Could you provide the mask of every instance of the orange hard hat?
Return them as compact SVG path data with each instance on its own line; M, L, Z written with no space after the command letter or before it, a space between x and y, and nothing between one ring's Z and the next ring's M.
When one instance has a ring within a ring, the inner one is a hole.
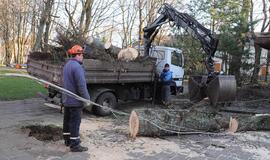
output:
M72 55L79 54L83 54L83 52L84 52L82 47L79 45L74 45L73 47L68 50L68 54Z

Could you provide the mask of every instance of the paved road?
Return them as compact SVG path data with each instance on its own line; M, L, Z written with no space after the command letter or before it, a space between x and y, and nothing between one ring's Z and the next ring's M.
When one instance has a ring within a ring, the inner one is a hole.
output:
M28 136L27 132L21 130L21 127L30 124L49 124L62 125L62 116L56 109L45 107L42 100L38 99L29 99L29 100L6 102L0 102L0 160L76 160L78 159L104 160L179 160L183 159L202 160L207 159L212 160L216 159L223 160L254 159L265 160L270 159L270 136L269 132L251 132L239 133L232 135L218 135L214 136L202 135L191 135L170 137L156 138L139 137L134 141L129 140L127 134L127 117L119 117L115 118L111 117L100 118L90 115L84 114L81 129L81 136L84 145L89 147L89 151L85 153L70 153L68 148L64 146L62 141L52 142L43 142ZM146 104L138 103L138 107Z

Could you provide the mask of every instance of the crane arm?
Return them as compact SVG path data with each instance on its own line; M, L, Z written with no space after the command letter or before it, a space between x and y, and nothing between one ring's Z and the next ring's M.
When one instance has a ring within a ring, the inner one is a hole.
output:
M202 25L195 19L186 13L182 13L173 8L171 5L165 3L159 10L160 16L153 22L149 25L143 29L144 33L144 49L145 55L149 55L149 51L151 47L152 42L157 34L159 30L162 25L169 22L173 22L175 26L179 29L182 28L192 33L193 37L199 40L203 49L207 55L206 64L206 68L211 76L214 72L214 63L213 58L215 54L216 48L217 50L218 40L213 33L212 35L210 30L206 28Z

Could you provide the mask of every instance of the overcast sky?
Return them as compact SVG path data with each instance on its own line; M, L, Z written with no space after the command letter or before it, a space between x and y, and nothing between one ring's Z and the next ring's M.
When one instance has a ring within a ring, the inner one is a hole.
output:
M263 14L262 7L263 7L262 0L253 0L254 2L254 20L262 19L263 18ZM117 29L113 34L113 37L112 42L114 45L121 46L121 39L119 33L121 30L121 26L118 26L119 31L117 33ZM120 7L116 5L119 5L118 0L114 5L110 7L111 9L105 14L110 14L114 13L116 15L120 14L122 12L118 9L119 10L115 9ZM181 12L185 12L185 8L187 11L187 6L184 4L188 4L190 0L182 0L181 3L182 3L181 6L174 6L172 7L179 8L179 7L181 8ZM67 17L65 13L64 8L63 8L59 10L59 14L61 18L59 20L60 22L65 23L65 21L68 19L66 18L62 18L63 17ZM134 26L134 36L133 34L134 39L137 39L138 35L137 31L138 29L138 21ZM258 32L261 30L262 22L261 20L255 27L255 31ZM101 26L101 30L105 28L112 23L112 19L108 19L107 23L104 24L102 29L102 27ZM119 16L114 19L115 23L117 22L121 22L121 16ZM78 8L78 15L80 12L80 8ZM111 0L107 0L109 1ZM128 1L130 0L126 0ZM201 21L200 19L199 21ZM267 2L268 4L268 1Z

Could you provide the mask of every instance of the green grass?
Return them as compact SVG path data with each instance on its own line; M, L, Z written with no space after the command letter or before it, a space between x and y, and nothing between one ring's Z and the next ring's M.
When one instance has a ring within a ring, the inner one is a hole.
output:
M23 70L5 70L1 69L0 72L0 76L1 74L10 73L15 73L26 74L27 72Z
M5 70L0 70L0 100L18 100L30 98L37 97L37 92L45 93L47 92L45 88L40 84L33 80L25 78L17 77L5 77L1 76L1 74L8 73L17 73L19 72L11 71L12 72Z

